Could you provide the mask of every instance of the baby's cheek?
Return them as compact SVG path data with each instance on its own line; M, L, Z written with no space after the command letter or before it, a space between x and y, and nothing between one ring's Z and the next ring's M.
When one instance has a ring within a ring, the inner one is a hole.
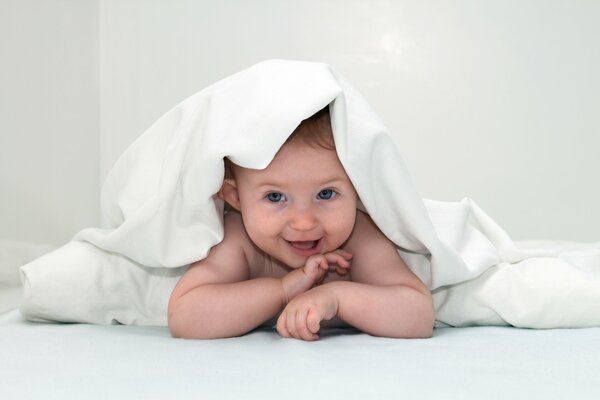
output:
M346 242L353 232L356 219L356 215L352 213L348 213L344 218L340 218L336 220L335 229L335 237L336 241L335 246L336 249L340 247L344 242Z
M268 218L262 218L259 216L245 220L244 221L246 231L251 241L264 251L268 251L269 244L276 238L279 232L273 224Z

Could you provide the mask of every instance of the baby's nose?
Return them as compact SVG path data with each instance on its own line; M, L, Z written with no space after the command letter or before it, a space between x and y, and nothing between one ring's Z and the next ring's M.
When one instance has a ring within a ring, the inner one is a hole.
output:
M290 227L296 230L306 232L314 229L317 225L317 219L314 213L307 209L298 209L294 211L294 212L290 221Z

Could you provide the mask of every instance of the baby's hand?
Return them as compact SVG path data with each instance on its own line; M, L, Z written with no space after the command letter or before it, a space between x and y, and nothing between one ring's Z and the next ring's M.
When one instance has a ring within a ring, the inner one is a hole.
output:
M294 298L285 308L279 317L276 325L278 333L284 337L290 337L310 341L319 340L318 333L320 329L320 321L332 319L337 314L338 308L338 301L336 296L328 287L328 285L323 285L301 294Z
M299 294L303 293L313 287L314 285L322 282L328 272L335 272L340 275L345 275L348 271L350 267L350 261L352 254L339 249L333 252L322 254L313 255L308 258L303 268L292 271L282 278L282 282L286 304Z

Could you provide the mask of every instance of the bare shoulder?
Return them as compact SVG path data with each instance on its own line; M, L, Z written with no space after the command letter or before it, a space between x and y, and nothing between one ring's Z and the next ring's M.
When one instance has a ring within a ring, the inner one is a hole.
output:
M241 216L238 212L231 211L224 215L224 236L223 241L213 248L206 259L209 260L235 257L236 264L243 264L249 270L258 263L262 262L262 260L256 260L262 255L257 251L256 247L248 236Z
M246 234L241 217L236 213L228 213L224 218L224 237L222 241L209 250L207 257L192 264L176 285L172 297L179 297L196 287L206 284L215 283L231 283L246 280L250 278L250 266L248 258L249 245L252 246Z
M425 286L406 264L398 252L396 245L387 238L368 215L358 210L354 231L343 249L353 253L351 272L350 270L351 280L359 282L382 286L400 284L412 287L418 290L428 291Z
M228 250L232 248L238 249L242 252L247 265L252 270L257 265L262 265L264 261L264 257L263 252L259 251L247 234L240 212L230 211L224 217L224 242Z
M368 251L370 246L395 248L395 245L386 237L372 220L369 215L357 209L357 212L355 226L351 236L344 247L348 251L355 253L360 253Z

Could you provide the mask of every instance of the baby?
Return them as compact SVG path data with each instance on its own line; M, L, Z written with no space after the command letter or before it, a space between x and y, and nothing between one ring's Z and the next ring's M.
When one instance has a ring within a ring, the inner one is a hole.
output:
M336 153L327 107L300 124L264 170L246 169L225 160L228 172L218 195L231 209L224 215L224 240L212 248L206 258L191 265L175 287L169 302L168 323L173 336L184 338L222 338L242 335L277 317L276 328L281 336L311 341L319 339L318 333L325 321L345 323L371 335L399 338L425 338L431 336L435 318L432 298L428 289L406 266L395 247L365 213L357 209L358 196Z

